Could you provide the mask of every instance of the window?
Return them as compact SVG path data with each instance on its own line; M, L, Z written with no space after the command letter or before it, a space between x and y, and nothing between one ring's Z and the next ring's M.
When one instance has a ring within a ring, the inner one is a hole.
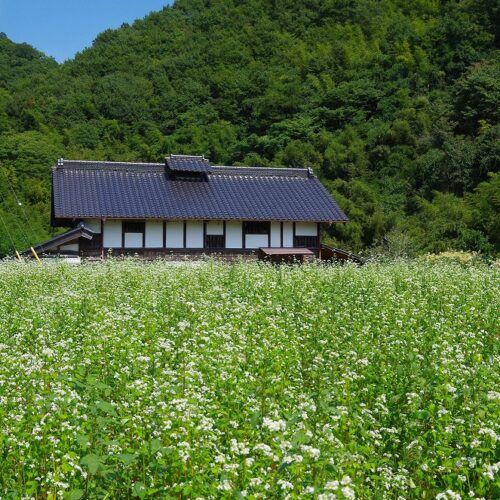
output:
M244 223L244 233L254 235L270 235L270 222L254 221L248 221Z
M224 242L224 235L208 235L208 233L205 237L205 248L210 249L223 249L225 245Z
M123 221L123 248L144 248L145 221Z
M126 233L144 233L145 231L145 222L143 221L124 221L123 224L123 232Z
M255 249L270 246L270 228L271 224L267 221L247 221L243 223L244 240L243 238L244 248L249 249Z
M319 238L316 236L295 236L294 243L294 247L299 248L318 248L319 246Z

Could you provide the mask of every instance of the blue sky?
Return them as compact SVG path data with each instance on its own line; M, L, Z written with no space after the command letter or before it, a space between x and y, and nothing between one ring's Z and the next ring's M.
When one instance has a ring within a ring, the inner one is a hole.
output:
M160 10L166 5L171 4L172 0L0 0L0 32L4 32L12 40L19 43L26 42L60 62L73 57L78 52L89 46L98 34L108 28L116 28L125 22L130 23L139 18L143 17L152 11Z

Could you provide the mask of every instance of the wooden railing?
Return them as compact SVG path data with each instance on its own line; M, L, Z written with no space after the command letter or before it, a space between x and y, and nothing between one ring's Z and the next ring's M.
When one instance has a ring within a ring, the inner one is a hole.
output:
M331 260L350 261L362 265L365 263L364 259L357 255L347 251L337 248L321 244L321 260Z

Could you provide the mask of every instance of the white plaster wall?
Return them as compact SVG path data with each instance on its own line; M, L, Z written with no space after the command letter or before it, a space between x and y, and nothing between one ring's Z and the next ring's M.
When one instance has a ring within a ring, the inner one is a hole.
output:
M143 244L143 233L125 233L124 236L124 244L125 248L142 248Z
M296 235L299 236L317 236L317 224L313 222L297 222L296 225Z
M247 234L245 240L245 247L248 249L255 249L261 247L267 247L269 246L268 235L257 235Z
M281 247L281 226L280 222L271 222L271 247Z
M238 249L242 248L242 221L226 221L226 248Z
M222 221L208 221L206 225L206 234L209 235L222 235L224 234L224 230L223 223Z
M103 246L106 248L121 248L122 242L122 220L109 220L104 223Z
M100 234L101 232L101 220L99 219L85 219L83 224L94 232Z
M79 244L77 243L73 244L61 245L60 250L61 252L70 251L78 252L79 250Z
M186 248L204 248L203 233L203 222L199 221L186 221Z
M171 221L166 223L166 248L183 248L184 228L184 223L177 221Z
M283 244L282 246L286 248L292 248L293 246L293 223L289 222L284 222L283 225Z
M163 221L146 221L145 228L146 233L145 236L145 248L163 248Z

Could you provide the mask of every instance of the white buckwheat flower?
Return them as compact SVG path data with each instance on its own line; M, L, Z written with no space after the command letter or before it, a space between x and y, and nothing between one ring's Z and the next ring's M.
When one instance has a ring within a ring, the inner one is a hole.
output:
M286 422L282 420L277 420L275 421L264 416L263 421L263 427L267 428L272 432L284 431L286 428Z
M344 487L343 487L341 491L345 498L349 499L350 500L355 499L355 492L350 487L346 486Z

